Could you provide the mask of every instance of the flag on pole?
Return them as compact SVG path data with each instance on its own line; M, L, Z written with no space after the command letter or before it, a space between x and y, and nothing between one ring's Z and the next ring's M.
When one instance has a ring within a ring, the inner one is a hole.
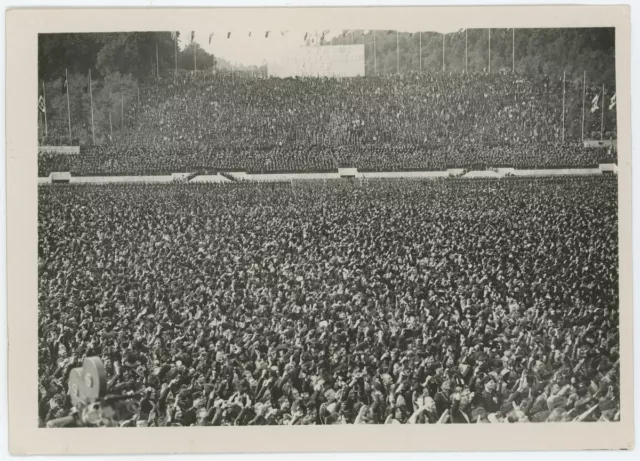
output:
M251 37L251 32L250 30L248 36Z
M610 101L609 108L609 110L612 110L616 105L616 94L614 94Z
M171 33L171 37L173 41L175 41L177 37L176 33L177 35L176 31L172 31Z
M306 41L308 36L308 32L305 32L304 39L302 39Z
M265 38L268 38L270 31L266 31L265 36Z
M231 35L231 32L228 32L227 37L227 39L229 39Z
M214 35L214 33L211 33L209 36L209 44L211 44L212 39Z
M66 91L68 84L67 78L65 74L65 78L63 82L62 89L63 94Z
M596 112L599 108L598 103L599 99L599 95L597 93L592 100L592 104L591 113L592 113Z
M191 34L191 43L193 43L195 35L195 31L192 31Z
M45 102L43 97L41 94L38 101L38 106L40 110L44 113L46 112Z

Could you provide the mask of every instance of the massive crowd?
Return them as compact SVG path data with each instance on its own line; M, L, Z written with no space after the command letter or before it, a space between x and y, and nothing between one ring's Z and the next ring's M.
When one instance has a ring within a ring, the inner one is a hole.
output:
M65 378L84 356L100 356L106 364L111 392L136 396L141 412L123 426L493 423L534 421L612 421L620 418L619 382L617 181L614 176L486 180L383 180L319 182L143 185L43 186L39 187L39 418L41 424L70 410Z
M163 175L180 172L201 173L223 171L246 171L250 173L334 171L338 168L354 167L364 171L406 171L417 170L440 171L449 168L470 168L483 169L495 167L513 167L521 169L576 168L592 167L602 163L616 163L616 155L612 151L599 147L585 147L577 143L561 145L485 146L455 145L436 147L385 144L381 143L368 146L351 145L335 147L305 146L280 146L266 149L256 148L215 148L203 150L166 144L158 147L138 145L116 144L83 148L80 155L44 153L39 156L39 177L45 177L56 171L69 171L74 175L82 176L101 175Z
M169 80L145 85L141 92L141 104L130 112L130 131L122 134L140 141L161 141L199 143L217 147L275 146L283 144L337 146L348 144L397 143L436 145L449 143L455 140L470 144L539 142L558 142L561 138L561 112L552 109L548 99L552 93L545 86L511 74L457 74L425 73L389 77L257 79L210 75L202 80L186 77L179 81Z
M571 128L580 116L566 109L567 136L562 140L562 86L550 81L534 82L520 75L475 73L464 74L409 73L398 76L348 78L249 78L245 75L206 74L154 81L141 85L139 98L129 102L124 112L126 120L110 140L94 145L83 145L81 156L71 158L51 154L40 158L39 175L46 176L52 171L63 169L79 175L108 174L166 174L185 171L244 170L252 172L318 171L346 167L393 170L462 168L471 165L541 168L560 166L583 167L615 160L615 155L607 150L581 147ZM615 137L615 133L607 132L605 138Z

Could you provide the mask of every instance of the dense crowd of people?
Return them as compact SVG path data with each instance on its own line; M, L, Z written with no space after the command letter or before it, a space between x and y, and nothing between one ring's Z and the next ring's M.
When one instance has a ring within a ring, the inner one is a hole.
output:
M39 159L39 177L47 177L51 172L68 171L79 176L102 175L151 175L184 172L202 173L221 171L246 171L250 173L334 171L338 168L354 167L364 171L402 171L419 170L440 171L449 168L471 168L513 167L521 169L571 168L592 167L602 163L616 163L616 155L610 150L599 147L585 147L579 144L551 145L532 144L527 146L463 146L455 144L439 147L385 144L381 143L369 146L351 145L335 147L305 146L279 146L267 149L255 148L213 148L209 150L176 146L170 144L156 147L152 146L117 144L83 147L80 155L71 155L60 153L41 153Z
M577 116L562 122L562 86L547 80L535 82L515 73L408 73L396 76L347 78L251 78L244 75L204 73L157 80L141 84L139 96L123 110L125 120L109 140L95 145L83 145L80 156L69 158L53 153L40 158L39 174L46 177L51 171L64 170L80 175L139 174L167 174L186 171L243 170L253 172L323 171L342 167L355 167L365 170L390 170L463 168L470 165L509 166L518 168L583 167L615 160L615 154L606 149L582 147L570 133L563 139L563 122L568 128ZM607 132L605 139L615 138L615 133Z
M136 397L141 411L122 426L167 426L484 423L578 421L614 421L620 418L618 307L618 245L617 182L615 177L586 177L420 180L307 181L282 183L67 185L39 186L39 424L69 412L66 378L85 356L99 356L106 365L109 391Z
M243 78L226 75L209 75L202 79L185 77L177 81L172 79L145 85L141 92L141 104L131 111L129 131L122 134L140 141L203 143L208 147L253 146L269 147L282 144L337 146L348 144L394 143L421 144L444 144L456 140L469 144L543 142L553 143L561 140L561 111L553 110L549 103L550 89L517 75L477 73L423 73L384 77L330 78Z

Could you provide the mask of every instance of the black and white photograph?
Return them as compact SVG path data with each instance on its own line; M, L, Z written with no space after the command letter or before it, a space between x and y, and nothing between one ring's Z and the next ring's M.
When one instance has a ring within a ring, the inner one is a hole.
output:
M374 30L270 31L185 31L40 35L39 40L39 193L39 424L133 426L381 424L459 424L567 421L614 421L620 418L618 386L618 274L614 32L613 28L431 31Z
M387 425L615 424L633 413L621 403L621 329L619 215L618 104L615 27L469 27L449 21L422 28L400 22L389 28L318 27L243 24L237 21L224 26L145 30L39 33L37 37L37 88L37 177L37 396L37 413L29 416L37 428L163 428L249 426Z

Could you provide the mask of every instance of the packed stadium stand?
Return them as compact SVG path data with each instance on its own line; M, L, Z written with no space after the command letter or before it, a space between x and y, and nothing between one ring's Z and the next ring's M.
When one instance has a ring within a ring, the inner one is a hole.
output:
M125 113L123 128L108 142L82 146L81 155L72 157L52 153L41 155L39 163L39 176L46 176L53 171L69 171L75 175L98 175L125 174L140 175L241 170L255 173L270 172L327 171L342 167L353 167L365 171L441 170L449 168L515 167L520 168L586 167L615 161L615 153L599 147L585 147L576 140L562 140L561 110L556 106L563 87L545 82L534 82L516 74L409 74L400 76L341 79L333 78L261 78L224 74L182 77L151 82L141 86L140 97Z

